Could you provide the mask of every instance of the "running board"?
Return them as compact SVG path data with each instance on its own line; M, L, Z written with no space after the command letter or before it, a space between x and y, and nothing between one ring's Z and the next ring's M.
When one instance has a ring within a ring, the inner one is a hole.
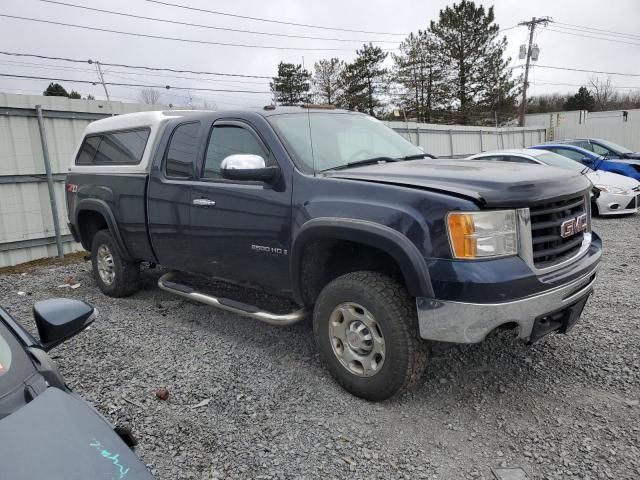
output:
M170 272L163 275L158 281L158 285L161 289L178 295L191 300L205 304L246 317L252 318L273 325L286 326L298 322L307 316L308 311L303 308L287 314L276 314L261 310L257 307L233 300L225 298L219 298L206 294L197 291L189 286L171 281L176 272Z

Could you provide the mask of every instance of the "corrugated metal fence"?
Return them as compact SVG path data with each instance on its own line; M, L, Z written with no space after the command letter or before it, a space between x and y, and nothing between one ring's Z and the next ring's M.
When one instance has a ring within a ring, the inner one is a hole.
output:
M495 128L468 126L442 125L427 124L410 122L384 122L389 126L413 143L422 147L425 152L444 158L459 158L486 151L513 148L522 148L544 142L546 138L546 129L542 127L509 127Z
M548 129L549 135L549 140L558 140L578 138L599 138L611 141L626 147L634 151L640 151L640 109L633 109L629 110L622 110L595 112L579 111L571 111L526 115L526 125L533 127L543 127Z
M64 179L70 161L84 129L89 122L109 115L160 109L164 107L113 102L110 109L106 102L50 97L4 94L0 93L0 267L14 265L36 259L56 256L57 252L54 227L36 109L36 105L42 106L47 141L64 253L80 250L80 246L73 242L66 225L67 214L65 210ZM545 140L545 129L541 127L518 129L435 125L399 122L386 123L412 142L423 147L426 152L443 157L460 157L483 151L504 148L528 146Z

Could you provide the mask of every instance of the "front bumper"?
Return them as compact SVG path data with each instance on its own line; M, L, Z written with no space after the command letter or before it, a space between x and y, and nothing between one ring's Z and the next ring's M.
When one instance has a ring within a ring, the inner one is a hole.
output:
M640 204L640 192L633 191L626 194L615 194L606 192L602 192L596 201L599 215L619 215L636 213Z
M567 312L568 316L575 316L576 306L582 307L593 290L597 266L578 278L558 287L530 296L511 301L495 303L468 303L453 301L443 301L417 297L417 306L420 335L423 339L457 343L478 343L499 326L507 324L517 324L520 338L526 341L532 341L539 338L540 325L556 318L559 313Z

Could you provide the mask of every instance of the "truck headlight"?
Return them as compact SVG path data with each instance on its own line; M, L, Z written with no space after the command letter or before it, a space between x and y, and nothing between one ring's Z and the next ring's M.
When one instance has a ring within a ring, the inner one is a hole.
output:
M471 259L512 255L517 254L518 243L516 214L515 210L503 210L501 211L457 212L450 212L447 217L448 234L454 258L461 259Z
M607 185L595 185L595 187L602 191L614 194L627 194L631 193L627 189L615 186Z

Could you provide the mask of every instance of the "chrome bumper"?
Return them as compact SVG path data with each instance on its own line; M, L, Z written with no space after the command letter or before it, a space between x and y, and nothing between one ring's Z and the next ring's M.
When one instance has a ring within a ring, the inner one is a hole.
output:
M479 343L492 331L503 324L514 323L519 326L519 338L526 341L530 339L536 319L571 306L590 294L593 290L597 268L595 268L578 279L540 294L508 302L487 304L442 301L424 298L417 298L417 306L420 336L424 339L457 343Z

